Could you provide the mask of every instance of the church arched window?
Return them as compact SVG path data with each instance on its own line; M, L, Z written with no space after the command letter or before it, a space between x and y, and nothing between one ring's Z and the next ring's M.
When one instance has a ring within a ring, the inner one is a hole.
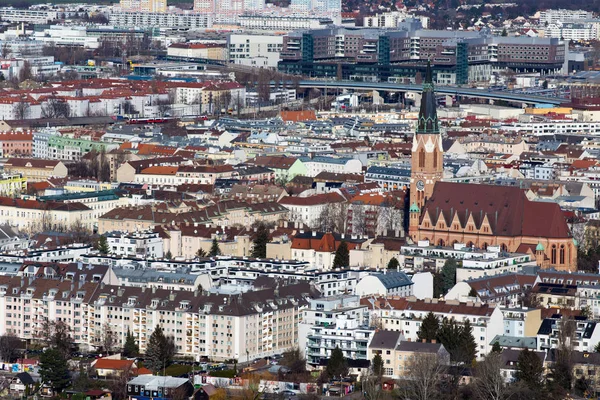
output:
M437 168L438 166L438 154L439 154L437 149L435 149L433 155L433 168Z
M556 245L552 245L551 250L551 264L556 264L557 256L557 249Z
M418 162L419 168L424 168L425 166L425 153L424 149L422 149L419 151L418 158Z
M563 245L561 245L560 248L559 256L560 264L564 264L565 262L565 246Z

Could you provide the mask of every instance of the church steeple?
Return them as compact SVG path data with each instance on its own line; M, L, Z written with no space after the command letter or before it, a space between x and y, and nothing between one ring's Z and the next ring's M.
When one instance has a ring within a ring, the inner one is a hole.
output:
M421 96L421 101L416 130L413 138L410 187L410 208L409 231L412 238L417 239L421 213L428 198L432 196L435 183L443 179L443 149L436 109L436 101L432 76L432 69L428 61L423 90Z
M436 110L436 101L432 76L432 71L430 62L428 61L426 70L425 79L423 84L423 88L416 132L416 134L438 134L439 132L438 120Z

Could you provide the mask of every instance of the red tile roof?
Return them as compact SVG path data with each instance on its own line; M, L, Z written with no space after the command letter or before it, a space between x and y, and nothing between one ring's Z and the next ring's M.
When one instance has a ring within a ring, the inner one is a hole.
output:
M524 191L517 187L443 182L438 182L435 186L432 196L428 199L424 209L423 216L428 213L433 222L437 223L437 216L441 214L449 227L456 214L464 227L468 218L472 216L478 228L486 217L491 227L493 234L499 236L525 236L545 238L566 238L571 237L567 223L558 204L547 202L534 202L527 199Z
M294 197L290 196L280 199L279 203L283 205L296 206L311 206L324 204L339 203L346 201L342 196L335 192L332 193L329 193L316 195L305 197Z

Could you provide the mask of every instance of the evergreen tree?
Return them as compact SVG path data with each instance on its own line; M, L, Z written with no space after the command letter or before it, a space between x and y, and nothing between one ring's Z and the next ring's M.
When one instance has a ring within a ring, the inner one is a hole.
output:
M392 257L388 263L387 268L388 269L398 269L399 265L399 261L394 257Z
M430 311L423 320L419 329L418 334L418 338L420 341L425 340L429 342L437 338L438 334L439 326L439 321L437 317Z
M101 235L98 240L97 246L97 250L103 255L106 255L110 253L110 248L107 239L104 235Z
M127 335L126 333L126 338L123 350L123 355L126 357L136 357L139 353L139 347L136 342L134 336L133 336L128 327Z
M40 355L40 374L43 382L49 383L53 390L58 393L62 392L70 383L70 377L66 358L58 349L49 348Z
M474 338L470 321L467 318L460 328L460 342L459 351L457 355L457 361L462 362L466 364L470 364L477 356L477 345Z
M343 351L337 346L333 349L325 370L325 377L329 380L335 377L344 377L348 375L348 364L346 359L343 354Z
M165 259L170 260L172 259L172 254L170 250L165 254Z
M349 266L350 261L349 260L349 250L346 242L342 240L336 251L333 263L333 268L338 268L345 267Z
M203 258L207 257L207 253L206 252L204 249L201 248L197 251L196 256L199 258Z
M468 294L468 297L478 297L477 291L473 288L471 288Z
M373 358L371 364L372 373L376 378L380 380L383 376L384 369L384 365L383 360L380 354L376 354Z
M157 325L150 337L147 344L145 364L152 372L157 373L168 366L169 366L175 353L175 347L173 337L169 337L165 336L160 325Z
M259 223L257 229L256 236L253 243L252 257L259 258L266 258L267 250L267 244L269 241L269 230L265 223Z
M497 353L501 353L502 351L502 349L498 341L497 341L493 343L492 350L490 351Z
M447 294L450 289L456 284L456 271L458 264L456 260L450 257L445 263L442 269L440 274L441 282L441 288L443 292L441 295Z
M216 237L214 238L213 239L212 244L209 252L209 256L212 257L216 256L221 255L221 251Z
M449 353L452 361L458 361L458 356L460 345L460 339L461 331L460 327L456 322L454 318L448 319L449 318L444 318L438 330L437 339L438 342L444 345L444 346Z
M542 361L535 352L526 348L520 352L517 363L516 379L523 382L532 390L540 390L542 383L544 370Z

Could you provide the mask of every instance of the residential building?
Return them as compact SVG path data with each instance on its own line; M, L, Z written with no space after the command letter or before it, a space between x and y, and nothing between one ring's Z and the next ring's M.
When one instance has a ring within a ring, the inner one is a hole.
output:
M163 400L178 398L178 396L191 397L195 390L193 385L189 378L174 377L168 376L141 375L132 379L127 382L127 396L131 399L155 398Z
M450 365L450 354L441 343L432 342L432 343L421 342L401 341L395 349L394 356L396 362L394 370L396 371L399 376L409 377L413 374L412 367L414 360L418 357L434 357L439 364L447 366ZM414 371L415 375L420 372Z
M462 302L475 300L488 304L496 304L514 308L518 307L522 305L524 293L529 292L535 284L537 279L537 275L531 275L511 273L495 275L459 282L444 296L448 300L457 300Z
M20 174L2 174L0 177L0 196L13 197L22 194L26 193L27 189L27 178L25 178Z
M102 343L103 332L107 326L114 332L118 344L123 344L129 330L139 344L141 351L145 351L148 339L156 326L161 325L165 334L174 336L177 355L192 357L207 357L213 360L246 359L278 354L298 346L298 326L302 319L302 312L311 298L319 295L307 283L303 283L256 290L234 295L210 294L188 291L178 291L140 287L128 287L41 278L33 279L0 276L0 307L5 318L0 321L0 334L13 333L21 339L30 339L39 336L45 320L63 321L71 328L73 344L86 351L100 347ZM31 304L18 314L12 308L24 303Z
M392 296L409 297L413 295L413 282L404 272L398 271L390 271L384 270L384 272L380 272L368 275L359 280L355 289L355 294L362 297L375 295L376 296Z
M305 261L318 268L328 270L332 269L335 253L342 240L344 240L350 250L361 247L365 240L361 239L344 238L340 235L331 233L314 232L302 232L298 234L292 239L291 252L291 258L296 260Z
M300 175L307 176L308 172L307 168L299 158L283 156L260 156L248 161L247 163L271 169L275 172L275 182L290 182L295 176Z
M167 13L159 12L137 11L111 11L108 15L109 23L119 27L132 26L140 28L151 28L157 26L168 28L187 28L191 29L206 28L212 27L213 19L210 14L205 14L185 12L171 12Z
M360 304L360 296L344 294L317 298L309 300L309 305L303 312L302 322L299 324L298 331L299 338L305 338L299 341L299 349L306 358L312 360L313 365L319 364L320 360L327 352L320 349L326 344L322 343L315 339L311 340L308 336L312 332L314 327L326 327L334 325L338 317L343 315L359 320L363 319L367 311L367 307Z
M311 158L305 157L300 158L303 164L304 164L307 170L306 176L314 177L323 172L339 173L358 174L362 173L362 164L358 159L348 158L340 158L321 156Z
M410 175L411 173L409 168L386 167L373 165L368 168L365 175L365 182L376 182L381 187L386 190L406 190L410 184Z
M55 160L36 159L30 158L9 158L4 165L4 170L6 173L18 175L30 182L44 181L50 178L63 178L68 175L68 171L65 165L61 161Z
M400 331L406 339L415 342L418 338L418 333L422 320L431 311L440 321L444 318L454 318L459 324L468 319L472 326L474 339L477 346L477 358L480 359L491 351L491 341L495 336L503 333L503 318L500 309L486 304L469 302L463 303L456 301L442 301L435 299L416 300L415 298L383 297L366 297L361 299L361 304L368 306L372 317L380 321L382 329Z
M312 326L307 335L307 364L314 368L323 368L325 367L333 349L337 347L341 349L345 358L349 360L369 360L367 352L369 344L375 331L364 324L364 322L360 315L354 316L346 314L337 314L332 323L323 325L316 325Z
M182 61L197 59L227 61L227 47L220 44L189 43L172 43L167 49L167 58L169 59L184 60Z
M584 352L594 352L596 346L600 341L600 326L594 321L587 320L585 317L575 317L575 320L570 320L566 317L559 314L551 318L547 318L543 320L537 333L537 343L539 351L547 351L551 349L557 349L559 345L559 337L561 325L567 323L572 324L574 332L571 343L573 350Z
M133 233L113 232L108 232L103 235L106 237L110 251L114 255L127 257L131 256L145 258L164 258L163 247L163 240L158 233L150 232L137 232Z
M77 202L73 203L43 202L36 200L27 200L5 197L0 197L0 218L7 224L25 232L32 233L47 230L70 229L79 225L88 230L92 231L94 221L93 214L93 210L84 204Z
M276 69L280 58L280 54L283 44L283 36L275 34L252 34L230 33L227 37L228 61L231 63L256 67L265 68Z
M331 193L320 194L304 197L295 197L289 196L281 198L278 203L290 211L289 221L295 223L300 223L306 226L318 228L322 217L322 213L338 204L346 202L345 198L335 191Z
M166 12L167 8L167 0L120 0L120 8L124 11L150 12L162 13Z

